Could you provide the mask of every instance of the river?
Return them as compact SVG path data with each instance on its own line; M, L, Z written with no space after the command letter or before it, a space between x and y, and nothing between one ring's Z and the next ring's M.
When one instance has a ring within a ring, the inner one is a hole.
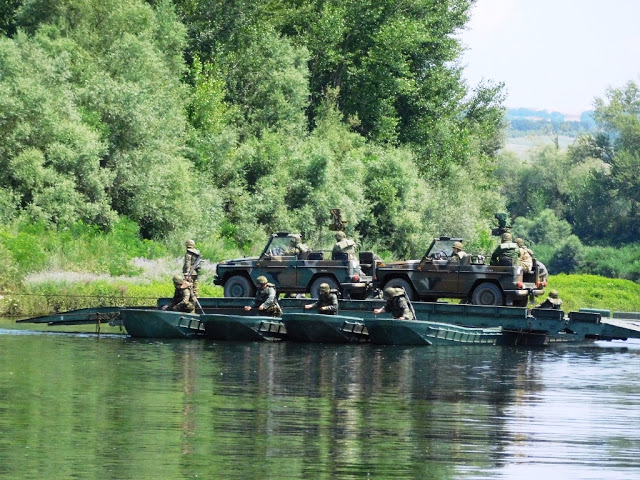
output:
M484 346L414 347L280 343L229 343L200 340L159 341L132 339L126 335L41 331L0 319L0 479L51 478L98 479L508 479L639 479L640 471L640 341L569 344L533 348Z

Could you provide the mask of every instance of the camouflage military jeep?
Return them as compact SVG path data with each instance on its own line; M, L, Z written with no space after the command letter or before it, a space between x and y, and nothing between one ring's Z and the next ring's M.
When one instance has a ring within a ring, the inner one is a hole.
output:
M224 297L253 297L256 291L257 277L265 275L269 282L275 285L278 293L310 293L312 298L318 298L320 284L328 283L331 289L338 289L344 298L352 298L365 299L372 287L372 277L363 274L359 260L349 260L346 255L333 258L331 251L314 250L299 253L295 253L295 240L299 235L286 232L280 232L272 235L262 253L259 257L247 257L222 261L217 264L214 284L224 286Z
M525 276L522 267L493 266L486 265L482 256L472 256L468 265L451 262L454 242L462 240L458 238L442 237L434 239L421 260L412 260L378 264L376 271L377 286L382 289L390 286L404 288L412 300L435 301L439 298L458 298L471 304L496 306L501 305L526 306L529 299L544 293L544 281L540 277L540 266L534 262L534 272Z

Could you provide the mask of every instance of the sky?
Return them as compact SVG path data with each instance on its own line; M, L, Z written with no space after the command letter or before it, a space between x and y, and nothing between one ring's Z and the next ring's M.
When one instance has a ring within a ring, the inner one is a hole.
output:
M476 86L482 79L505 83L507 94L505 105L509 108L523 107L538 110L558 111L572 116L592 109L595 97L606 98L607 87L620 88L630 81L640 82L640 0L478 0L471 12L471 20L460 38L467 49L462 58L466 78L471 86Z

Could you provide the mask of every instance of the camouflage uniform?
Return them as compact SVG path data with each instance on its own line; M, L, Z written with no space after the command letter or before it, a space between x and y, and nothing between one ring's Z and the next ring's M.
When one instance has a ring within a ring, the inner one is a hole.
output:
M525 273L530 273L533 269L533 257L534 259L533 253L530 249L526 247L522 238L517 238L516 243L520 250L520 254L519 261L522 266Z
M346 253L349 259L356 259L356 250L355 243L352 239L347 239L345 233L341 231L336 233L336 242L333 248L332 253Z
M288 255L294 255L298 257L298 258L302 258L309 250L308 245L304 244L299 236L295 236L293 242L292 246L285 252Z
M463 246L461 242L456 241L453 245L454 251L449 261L454 264L467 265L471 264L471 256L467 253L463 251Z
M386 301L385 306L380 310L383 312L388 312L392 314L394 318L398 319L401 318L408 320L416 320L409 306L409 302L406 296L404 289L400 288L394 288L390 287L384 289L383 297Z
M255 298L251 308L257 308L262 307L261 311L270 316L277 317L282 316L282 311L277 301L277 295L275 285L267 282L265 277L262 276L258 278L258 283L262 286L257 289Z
M187 280L192 284L193 294L196 298L198 295L198 278L200 266L195 266L196 262L201 256L199 250L195 249L195 242L189 239L186 243L186 251L183 264L183 274Z
M535 307L546 309L557 309L557 310L561 309L562 304L562 300L560 299L556 290L551 290L549 294L548 298Z
M511 234L507 232L502 235L502 242L493 252L490 263L491 265L514 266L519 266L520 250L517 244L513 242Z
M173 279L174 286L175 288L174 295L170 303L162 309L191 313L195 313L195 307L189 282L184 281L182 277L176 275Z
M329 285L325 283L320 285L320 294L318 300L314 303L310 305L305 306L305 308L317 308L318 313L322 314L333 315L337 315L339 306L337 295L335 291L331 291Z

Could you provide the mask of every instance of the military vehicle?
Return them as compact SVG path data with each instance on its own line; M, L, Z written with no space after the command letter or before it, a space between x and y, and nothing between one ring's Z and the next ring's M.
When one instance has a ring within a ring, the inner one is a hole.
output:
M377 264L375 272L376 287L383 289L387 287L403 287L411 300L436 301L440 298L459 298L465 303L494 306L504 305L513 306L526 306L529 300L544 293L545 279L541 277L542 266L534 260L533 272L525 275L521 266L498 266L486 265L483 256L471 256L469 264L462 264L451 261L454 242L461 242L461 238L440 237L433 240L422 259Z
M314 250L299 253L295 249L296 239L300 239L300 235L287 232L279 232L271 235L260 257L246 257L222 261L217 264L214 284L224 286L224 297L253 297L256 292L257 278L263 275L276 286L277 293L292 294L303 294L308 293L314 298L318 298L320 284L327 283L331 288L339 291L343 298L365 299L373 287L373 278L362 270L372 269L371 264L361 264L360 259L351 259L345 254L334 254L330 251ZM361 258L374 258L370 252L362 252Z

